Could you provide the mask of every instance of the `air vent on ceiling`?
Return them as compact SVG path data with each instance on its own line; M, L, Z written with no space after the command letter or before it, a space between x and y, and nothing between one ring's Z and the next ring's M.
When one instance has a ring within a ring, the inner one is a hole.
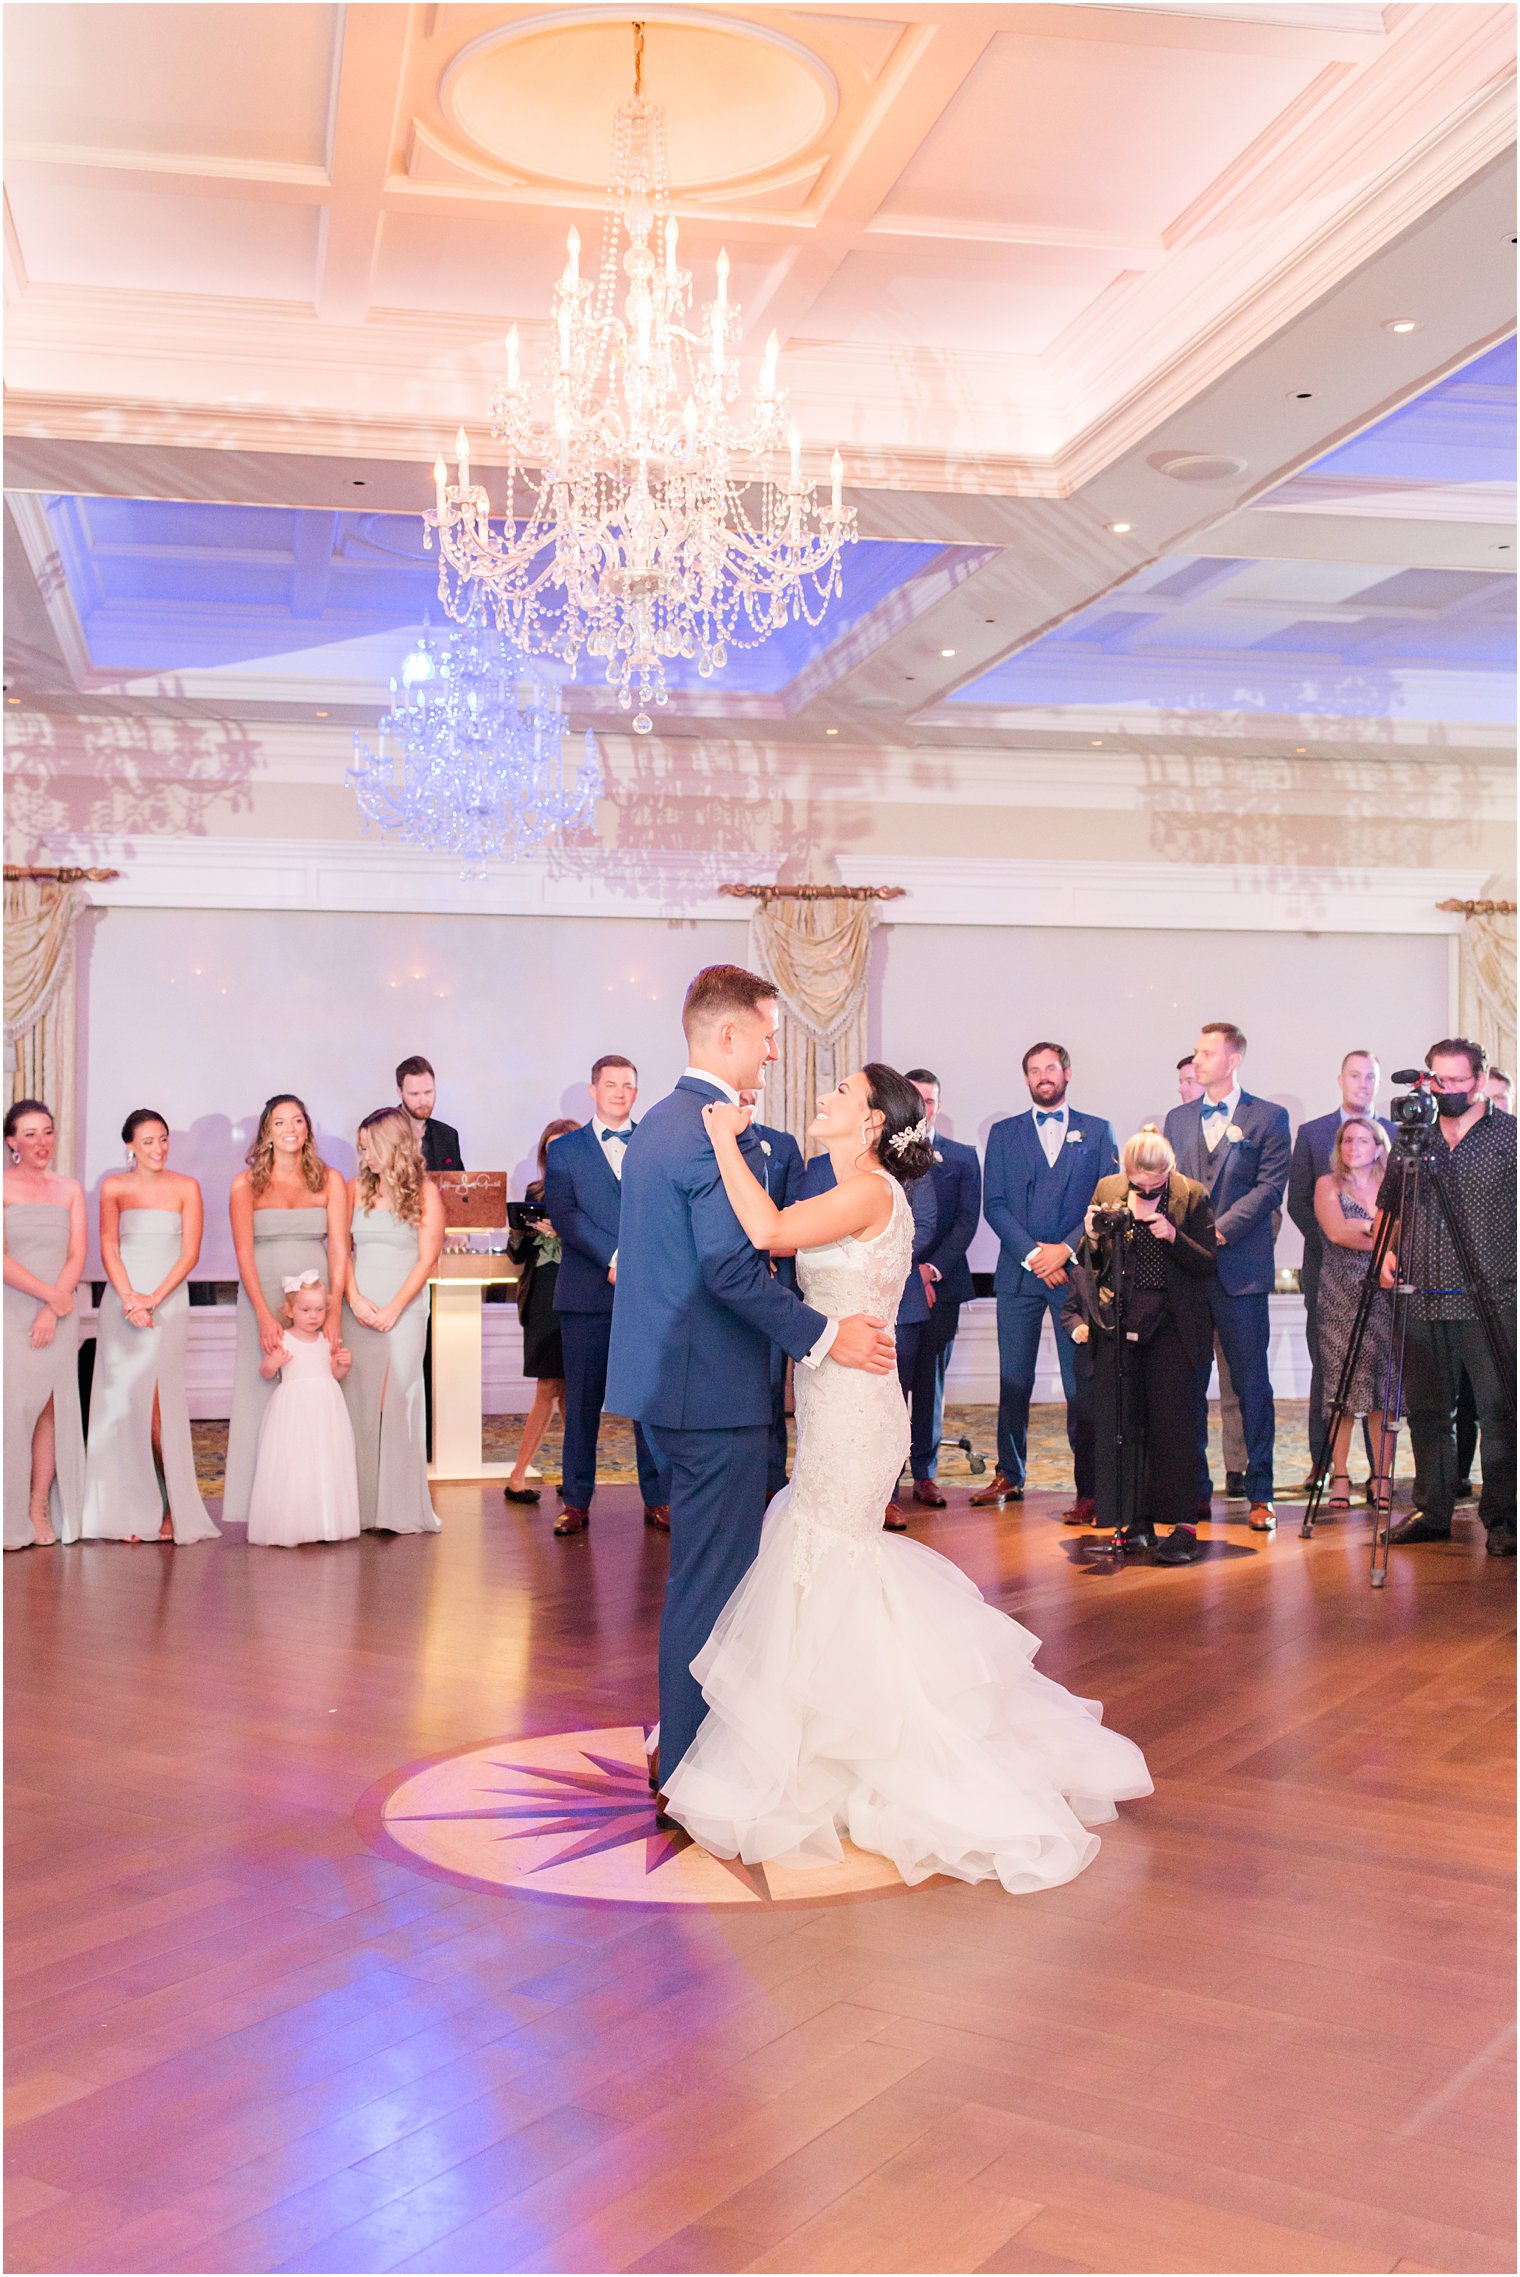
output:
M1156 470L1177 481L1188 483L1226 482L1246 472L1246 461L1221 454L1176 451L1153 454L1148 463Z

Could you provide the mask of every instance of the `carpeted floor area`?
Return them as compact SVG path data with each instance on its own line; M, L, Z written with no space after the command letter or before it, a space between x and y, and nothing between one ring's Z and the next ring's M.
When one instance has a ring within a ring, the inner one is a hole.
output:
M945 1409L945 1444L938 1473L944 1483L971 1486L977 1481L964 1449L948 1442L967 1439L990 1473L995 1460L996 1414L992 1406L958 1406ZM1032 1408L1027 1483L1032 1488L1060 1491L1070 1487L1072 1477L1063 1406L1051 1403ZM1287 1501L1308 1471L1307 1402L1280 1400L1277 1404L1276 1472L1280 1496ZM622 1418L605 1417L599 1445L598 1480L604 1484L631 1484L636 1478L631 1427ZM227 1433L225 1420L203 1420L193 1425L198 1478L203 1495L221 1497ZM483 1423L484 1460L511 1461L525 1419L521 1415L486 1416ZM561 1433L557 1422L547 1435L534 1461L548 1483L560 1478ZM1222 1480L1218 1408L1211 1406L1211 1448L1216 1479ZM1353 1457L1353 1476L1360 1479L1367 1465L1359 1455ZM1401 1447L1407 1479L1407 1438Z

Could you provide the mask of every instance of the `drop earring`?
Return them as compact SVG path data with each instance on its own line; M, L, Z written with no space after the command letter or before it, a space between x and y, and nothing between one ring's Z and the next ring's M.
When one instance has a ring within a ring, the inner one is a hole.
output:
M125 1162L126 1166L129 1171L135 1168L135 1153L129 1146L125 1151Z

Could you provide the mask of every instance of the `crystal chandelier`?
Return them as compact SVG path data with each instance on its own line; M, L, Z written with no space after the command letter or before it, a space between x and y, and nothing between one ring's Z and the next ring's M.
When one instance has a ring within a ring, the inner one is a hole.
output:
M492 397L492 435L507 453L494 526L485 485L471 479L468 438L458 431L456 482L442 457L435 462L436 510L425 517L425 542L440 544L440 598L451 616L463 617L483 590L498 623L526 649L575 663L582 648L601 660L625 710L640 702L634 729L649 732L648 705L666 703L666 663L694 659L703 678L725 667L729 647L753 647L796 617L816 625L841 588L840 551L856 536L854 512L842 504L842 459L833 453L830 504L821 506L801 470L802 443L777 380L778 337L770 334L754 394L741 402L738 308L728 300L729 258L718 252L715 299L696 311L691 274L678 264L679 224L670 209L662 109L642 94L643 26L635 23L635 94L617 113L602 256L595 283L581 279L579 233L569 230L567 265L554 294L551 363L542 392L524 378L516 326L506 337L506 375Z
M565 747L566 726L557 689L549 688L502 635L485 621L477 604L442 640L426 627L390 685L392 705L377 724L374 749L356 732L354 763L346 776L367 819L410 844L462 858L467 874L478 874L493 856L512 860L558 834L590 826L601 786L594 735L587 730L581 766L570 780Z

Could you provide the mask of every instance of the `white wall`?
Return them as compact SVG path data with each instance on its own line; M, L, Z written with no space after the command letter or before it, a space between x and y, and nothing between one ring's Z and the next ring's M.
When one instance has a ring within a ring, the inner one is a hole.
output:
M626 1051L641 1067L646 1102L667 1088L684 1063L678 1012L686 981L703 963L745 956L746 923L637 918L384 916L114 908L93 914L80 977L86 1186L120 1163L119 1125L130 1108L152 1105L170 1120L176 1164L201 1178L208 1193L204 1277L234 1276L224 1197L269 1092L290 1088L309 1102L327 1158L350 1170L354 1127L365 1112L392 1099L396 1059L420 1050L439 1068L441 1114L458 1126L472 1167L509 1168L520 1193L542 1125L557 1114L585 1112L588 1065L601 1050ZM1044 1035L1065 1042L1074 1059L1073 1103L1110 1115L1122 1136L1174 1101L1173 1064L1205 1018L1235 1018L1252 1038L1247 1082L1300 1117L1335 1103L1334 1075L1344 1049L1367 1044L1391 1067L1413 1061L1448 1024L1448 942L1442 937L904 925L879 933L873 977L873 1047L900 1066L926 1062L943 1077L947 1129L980 1145L992 1120L1028 1104L1018 1065L1023 1046ZM1285 1227L1279 1259L1297 1261L1298 1237ZM994 1248L984 1228L973 1261L990 1265Z

